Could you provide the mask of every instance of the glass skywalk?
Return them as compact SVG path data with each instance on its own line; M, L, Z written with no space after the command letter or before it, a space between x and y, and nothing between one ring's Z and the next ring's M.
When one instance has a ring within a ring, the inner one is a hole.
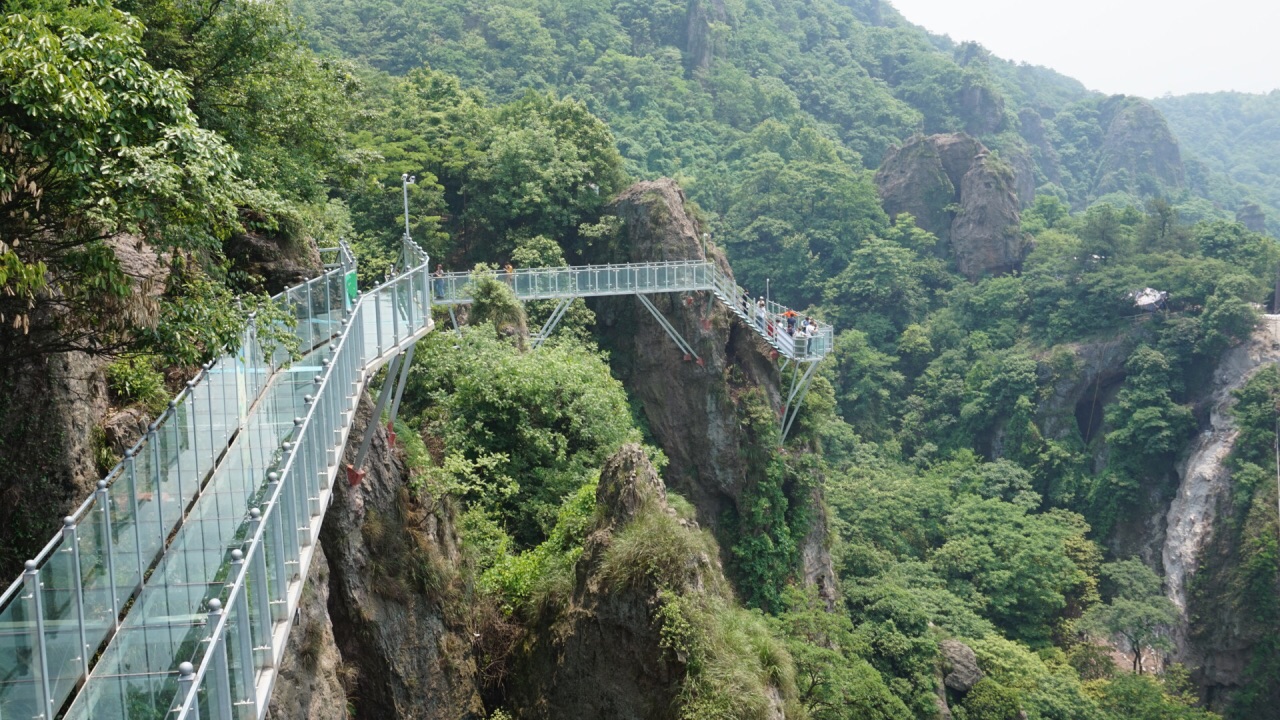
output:
M240 350L206 366L41 552L0 598L0 720L66 717L76 720L207 719L262 720L266 709L345 448L360 395L379 367L432 330L430 305L466 302L468 274L431 277L426 253L406 239L402 274L362 296L355 291L355 259L345 245L327 250L328 272L275 298L295 315L302 357L290 363L282 352L267 353L253 328L247 330ZM831 327L825 326L801 344L774 330L784 308L771 304L768 324L756 322L754 302L710 262L680 262L525 270L499 275L525 300L709 290L805 373L794 372L787 406L798 405L816 363L831 350Z
M776 321L789 309L777 303L766 302L764 322L756 319L756 300L711 261L690 260L661 262L520 269L508 273L502 270L493 271L495 276L509 285L519 299L523 301L656 293L709 291L753 328L785 358L802 362L821 360L833 348L833 331L830 325L818 322L818 331L811 337L793 337ZM470 273L454 272L433 276L433 303L441 305L470 304Z

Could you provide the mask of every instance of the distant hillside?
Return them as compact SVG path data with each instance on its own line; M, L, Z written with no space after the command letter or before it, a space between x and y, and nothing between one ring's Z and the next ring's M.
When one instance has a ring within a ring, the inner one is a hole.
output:
M845 164L874 170L889 148L918 133L968 132L1001 155L1018 177L1019 197L1027 204L1035 193L1055 195L1080 209L1103 197L1134 206L1151 196L1164 196L1195 219L1216 214L1211 204L1193 200L1211 196L1210 183L1184 171L1178 149L1160 114L1139 98L1108 99L1051 70L998 60L974 43L957 44L908 23L889 4L875 0L794 0L750 4L738 0L572 3L502 0L482 4L460 0L373 0L357 4L335 0L295 0L309 39L317 49L362 60L396 76L427 63L500 100L513 100L532 88L579 98L611 126L628 169L634 176L679 176L695 200L719 217L731 213L733 178L763 152L774 152L790 163L798 157L756 137L768 123L779 123L791 136L802 129L829 142Z
M1163 112L1187 151L1202 161L1212 170L1223 173L1249 188L1248 198L1261 205L1268 219L1268 228L1273 235L1280 236L1280 89L1265 95L1226 92L1161 98L1153 102Z

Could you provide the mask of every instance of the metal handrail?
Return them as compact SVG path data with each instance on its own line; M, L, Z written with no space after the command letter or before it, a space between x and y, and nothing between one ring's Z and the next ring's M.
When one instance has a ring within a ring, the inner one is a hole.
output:
M167 538L183 520L184 512L240 432L249 408L259 400L286 358L277 348L268 358L258 340L256 321L252 316L237 350L204 365L124 456L97 484L97 489L64 519L64 527L26 565L25 572L0 595L0 717L52 717L91 670L96 650L113 637L129 604L143 586L146 575L164 558ZM330 289L355 268L354 256L344 244L329 254L331 270L271 298L295 312L305 344L318 340L313 305L301 306L294 299L313 295L321 284ZM159 497L145 519L139 514L138 481L153 483L157 491L172 479L177 487L176 503ZM138 458L161 458L175 465L152 465L153 477L136 478ZM144 522L153 526L144 542L137 529ZM130 517L118 509L126 505L136 511ZM63 627L69 624L77 629L68 637ZM17 657L28 652L33 656L28 662Z
M284 642L268 642L272 658L259 665L252 650L263 638L235 647L230 643L230 623L235 622L246 633L249 611L247 602L253 568L262 567L261 577L270 577L265 568L271 561L266 535L286 520L290 483L299 484L320 473L319 493L304 526L297 529L312 536L314 545L338 469L338 462L363 385L370 379L379 362L431 330L428 292L429 256L406 237L404 255L406 270L358 299L323 364L324 370L316 377L317 389L305 415L295 421L296 430L286 444L291 446L256 517L256 526L232 565L240 565L227 587L226 598L210 613L211 625L204 654L197 666L179 667L179 696L172 710L179 719L197 716L200 691L204 687L206 698L230 699L229 653L239 652L239 668L254 664L254 696L231 701L240 704L252 702L258 718L263 717L276 674L266 670L278 667L285 649ZM288 587L284 617L268 629L271 637L276 635L275 625L283 625L283 637L287 635L306 575L303 571ZM382 314L386 295L391 301L393 335L385 344L380 334L385 324ZM403 309L407 324L402 336L394 318ZM300 569L309 565L310 554L300 548L298 562ZM367 337L370 315L379 329L377 339ZM422 298L421 314L414 318L414 294ZM231 707L218 707L216 717L231 717Z
M711 291L783 356L802 362L817 361L828 355L833 346L834 331L830 325L817 320L818 330L808 338L796 338L785 334L785 324L778 321L790 308L769 300L766 305L766 322L762 325L756 321L756 301L712 262L700 260L680 260L643 263L611 264L514 269L509 273L502 268L486 271L489 275L506 283L520 300L560 299L642 293ZM433 303L443 305L471 303L470 288L472 272L449 272L432 276ZM747 307L742 304L744 297L749 301Z

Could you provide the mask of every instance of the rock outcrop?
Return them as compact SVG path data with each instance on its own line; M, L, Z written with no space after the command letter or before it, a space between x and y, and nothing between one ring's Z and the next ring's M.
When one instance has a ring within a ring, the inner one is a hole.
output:
M676 700L685 674L685 665L663 650L659 623L653 615L659 601L656 588L649 584L629 584L621 588L606 581L598 569L616 533L645 511L668 512L663 484L639 445L628 445L619 450L602 468L597 492L598 522L585 543L583 555L577 564L574 594L543 631L535 632L518 660L510 700L524 718L607 718L619 720L673 720L679 716ZM713 557L689 557L697 573L718 572Z
M1033 108L1024 108L1019 113L1019 134L1031 147L1032 158L1047 182L1060 185L1062 181L1061 172L1061 159L1056 149L1048 139L1042 116Z
M293 673L283 675L275 693L299 703L346 697L360 717L414 717L418 719L478 720L485 716L472 634L466 629L462 603L451 595L458 565L458 540L444 510L427 511L411 496L399 453L388 445L384 428L377 428L374 435L364 482L355 487L339 481L319 538L329 567L312 563L312 578L328 574L328 631L323 614L315 607L302 613L303 625L294 632L303 646ZM360 439L373 410L368 396L363 397L350 437ZM338 696L333 677L342 680L345 696ZM348 443L346 461L351 462L357 443ZM282 707L283 717L293 717L294 707ZM307 665L307 656L315 656L320 661ZM330 708L321 717L337 717Z
M1155 197L1186 186L1186 173L1178 143L1160 112L1145 99L1123 96L1114 96L1102 102L1099 108L1099 122L1105 131L1098 147L1098 163L1091 195L1096 198L1113 192L1129 193L1141 197Z
M907 212L914 216L918 225L936 235L943 250L949 252L961 272L973 281L985 275L1000 274L1019 269L1028 243L1020 228L1020 203L1016 176L1009 166L994 158L980 142L964 133L913 138L902 146L892 149L876 174L875 180L886 211L892 218Z
M701 522L716 531L727 512L735 512L746 491L763 478L764 466L748 462L747 450L776 451L776 437L753 437L743 426L740 403L743 393L758 387L775 412L782 407L779 372L770 347L708 293L695 293L680 297L667 294L651 297L654 304L700 355L701 363L682 360L680 351L657 322L633 298L601 301L596 313L612 352L614 369L642 405L649 429L670 460L664 480L695 505ZM634 185L619 196L614 207L624 226L621 253L628 262L710 259L731 275L727 262L714 247L704 248L695 222L686 210L684 193L673 180L663 179ZM825 517L818 511L812 531L801 547L802 570L828 600L834 602L836 585L826 542ZM809 502L809 498L791 498L797 502Z
M1264 210L1255 202L1245 201L1237 209L1235 215L1237 222L1239 222L1252 232L1263 233L1267 233L1267 219Z
M984 675L978 664L977 656L969 646L957 640L949 639L941 642L939 647L943 663L944 681L947 688L960 693L967 693Z
M225 242L224 250L233 263L233 268L256 280L261 285L258 289L273 294L323 273L323 266L316 244L308 238L296 239L250 232L235 234Z
M995 134L1003 129L1005 124L1004 100L1001 94L984 83L967 81L959 91L958 104L961 115L965 121L965 131L971 134L984 136Z

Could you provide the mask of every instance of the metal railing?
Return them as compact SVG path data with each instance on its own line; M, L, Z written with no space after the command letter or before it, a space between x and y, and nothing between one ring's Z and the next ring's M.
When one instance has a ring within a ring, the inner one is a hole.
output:
M431 330L428 257L412 241L405 240L405 272L359 298L332 344L316 351L309 360L320 363L314 375L307 369L300 388L281 383L283 393L302 400L289 408L274 460L266 469L265 481L239 519L237 543L223 550L222 566L211 596L205 597L196 635L197 650L187 662L178 662L170 671L178 693L166 696L172 703L168 713L175 718L261 719L265 713L327 507L360 394L378 366Z
M355 260L344 244L327 250L327 273L275 297L292 310L303 357L289 365L281 351L266 353L255 329L248 329L241 349L206 366L99 486L0 599L0 720L55 717L68 702L67 719L197 718L261 720L266 711L361 393L378 367L431 330L432 293L447 302L463 302L469 275L430 276L428 256L406 237L401 274L361 296L355 289ZM677 262L526 270L500 276L524 299L680 291L711 291L789 357L807 363L830 351L830 326L821 326L815 337L780 347L769 323L757 326L744 292L709 262Z
M89 672L98 649L118 633L121 616L138 603L145 582L166 551L167 542L214 469L222 462L251 411L288 357L283 348L266 349L252 321L235 353L226 354L204 366L117 465L97 485L97 490L64 520L64 528L27 564L24 572L0 597L0 719L53 718ZM346 302L345 277L356 269L353 255L344 247L329 249L325 273L272 298L292 310L301 349L309 350L337 326Z
M710 291L752 327L781 354L791 359L804 362L820 360L832 350L833 331L830 325L818 323L818 330L809 337L788 334L784 317L789 308L769 301L763 319L758 319L755 301L712 262L695 260L645 263L516 269L509 273L499 268L492 275L508 285L521 301L650 293ZM445 305L471 303L471 273L453 272L432 276L433 303Z

